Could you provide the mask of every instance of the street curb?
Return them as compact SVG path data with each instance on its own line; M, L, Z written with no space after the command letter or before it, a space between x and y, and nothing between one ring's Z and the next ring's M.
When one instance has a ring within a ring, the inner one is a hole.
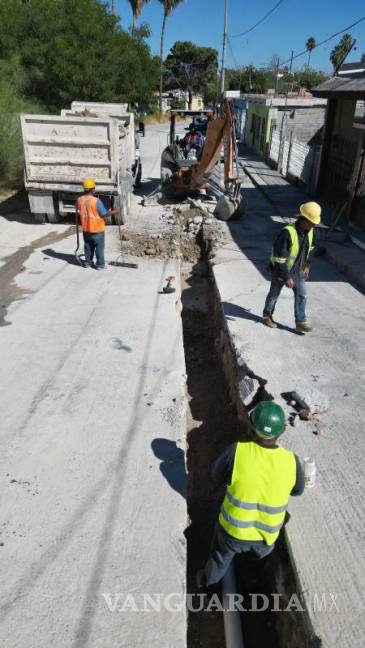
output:
M336 256L333 252L330 252L326 247L326 258L334 265L344 274L346 275L352 280L358 284L365 289L365 273L360 273L355 270L352 266L343 262L340 257Z

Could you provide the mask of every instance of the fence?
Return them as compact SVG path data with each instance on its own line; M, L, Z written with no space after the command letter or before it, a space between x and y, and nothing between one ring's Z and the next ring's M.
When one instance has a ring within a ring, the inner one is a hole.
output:
M269 158L280 169L283 176L289 176L299 180L306 185L308 192L314 192L316 187L319 169L320 153L320 145L309 145L296 139L291 131L289 139L281 134L279 130L273 130L271 136L269 147Z

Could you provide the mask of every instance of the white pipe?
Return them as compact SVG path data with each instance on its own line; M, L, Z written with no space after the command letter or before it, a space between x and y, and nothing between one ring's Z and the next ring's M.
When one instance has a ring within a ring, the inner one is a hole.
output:
M236 609L232 609L232 604L230 607L230 602L232 602L230 595L236 594L237 592L236 580L232 561L230 566L223 580L222 587L223 599L224 621L226 648L244 648L244 644L241 625L240 611Z

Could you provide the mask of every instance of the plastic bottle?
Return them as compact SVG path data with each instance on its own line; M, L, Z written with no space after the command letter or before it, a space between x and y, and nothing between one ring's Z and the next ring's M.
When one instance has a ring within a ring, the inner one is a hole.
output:
M305 486L306 488L310 488L314 487L316 479L316 467L314 459L310 457L305 457L304 460L304 472Z

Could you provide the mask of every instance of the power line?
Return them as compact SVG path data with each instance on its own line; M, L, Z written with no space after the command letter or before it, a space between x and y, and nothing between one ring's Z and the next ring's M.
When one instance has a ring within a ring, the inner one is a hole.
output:
M239 69L240 66L239 65L235 56L234 52L232 48L231 42L229 36L227 38L228 45L233 62L236 68Z
M241 33L233 35L228 35L232 38L235 38L243 36L251 32L269 17L284 1L285 0L279 0L272 9L263 16L258 22L248 29Z
M364 16L359 19L350 25L339 31L333 34L327 38L315 45L317 46L311 49L315 49L323 45L339 35L342 34L353 27L357 25L364 20L365 20L365 16ZM301 52L293 56L293 60L305 54L308 54L308 50L306 49ZM290 62L292 58L290 58L285 61L280 62L280 66Z

